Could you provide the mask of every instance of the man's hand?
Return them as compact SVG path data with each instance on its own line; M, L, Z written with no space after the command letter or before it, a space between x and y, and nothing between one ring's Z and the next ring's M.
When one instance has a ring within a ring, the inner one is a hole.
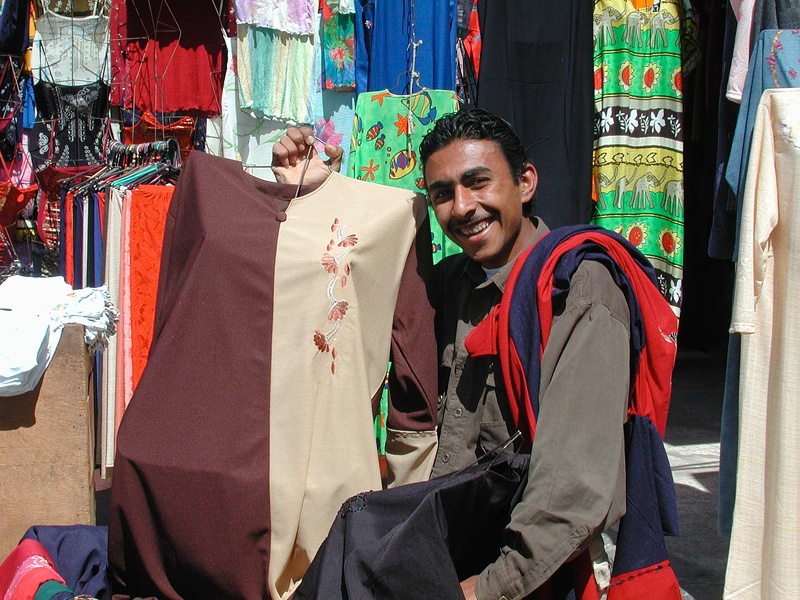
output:
M462 593L464 594L465 600L478 600L475 592L475 588L478 577L477 575L469 578L460 583Z
M340 171L343 149L329 144L325 146L325 152L329 158L328 162L323 161L314 147L315 140L312 128L308 126L298 128L289 128L286 134L273 146L272 169L278 183L297 184L300 180L306 156L311 148L311 156L308 167L303 178L303 184L318 184L324 182L331 171Z

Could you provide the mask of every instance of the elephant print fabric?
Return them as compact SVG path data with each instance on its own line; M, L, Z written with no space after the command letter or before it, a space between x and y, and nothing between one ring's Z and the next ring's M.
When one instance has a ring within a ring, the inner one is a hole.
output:
M425 189L421 162L419 158L419 145L426 134L433 128L435 120L447 114L458 110L458 100L454 92L446 90L427 90L411 95L395 95L385 90L376 92L362 92L357 98L348 165L348 173L350 177L424 193ZM460 253L461 249L445 236L429 207L432 236L432 250L434 263L449 255Z
M683 104L681 50L684 19L682 0L598 0L594 9L594 59L595 137L594 158L595 204L592 222L623 235L645 254L656 269L660 290L678 315L682 301L682 281L684 246L683 136L682 127Z

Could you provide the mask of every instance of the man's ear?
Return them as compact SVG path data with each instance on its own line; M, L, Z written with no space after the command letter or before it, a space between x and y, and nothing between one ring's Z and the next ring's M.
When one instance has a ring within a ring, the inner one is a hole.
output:
M520 187L522 204L525 204L531 201L536 190L538 182L538 174L532 163L528 162L525 166L520 178Z

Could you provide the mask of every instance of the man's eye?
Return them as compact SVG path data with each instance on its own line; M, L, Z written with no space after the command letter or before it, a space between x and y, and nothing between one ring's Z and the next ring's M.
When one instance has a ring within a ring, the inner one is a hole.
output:
M489 179L484 177L478 177L480 178L475 178L472 183L473 186L480 186L484 185L489 182Z
M445 200L449 198L451 194L449 190L441 190L443 191L436 192L433 197L433 201L436 202L440 202Z

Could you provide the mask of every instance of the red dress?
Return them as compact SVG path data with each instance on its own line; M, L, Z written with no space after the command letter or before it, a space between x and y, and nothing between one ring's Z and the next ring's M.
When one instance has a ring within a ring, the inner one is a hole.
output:
M221 0L198 2L191 0L127 0L113 3L110 19L111 37L112 77L111 101L113 105L153 112L175 112L205 117L212 117L221 115L221 96L225 65L224 44L222 29Z

